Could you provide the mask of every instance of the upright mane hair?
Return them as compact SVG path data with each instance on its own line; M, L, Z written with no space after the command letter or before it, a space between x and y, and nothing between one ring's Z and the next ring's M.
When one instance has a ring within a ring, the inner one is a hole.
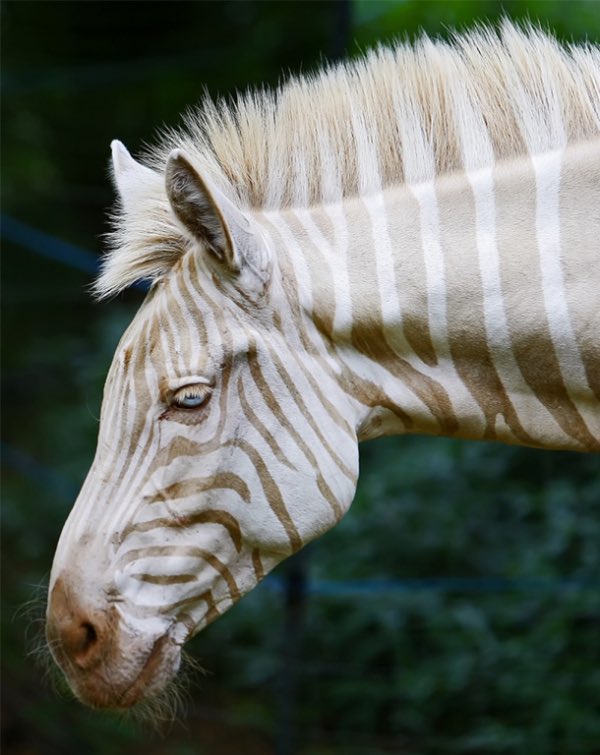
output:
M135 189L136 202L117 211L109 250L94 289L99 298L114 294L141 278L156 281L165 275L188 247L168 205L163 176L167 157L172 148L184 148L199 171L243 210L277 210L337 202L356 195L364 196L393 185L424 182L442 174L466 169L460 143L483 122L490 137L477 167L496 161L547 151L600 134L600 48L591 44L563 46L533 25L521 30L505 20L497 29L481 26L446 43L423 36L413 45L403 43L375 49L359 60L331 66L316 74L291 79L273 91L260 90L239 95L230 103L205 101L180 130L166 133L158 147L148 152L143 161L149 167Z

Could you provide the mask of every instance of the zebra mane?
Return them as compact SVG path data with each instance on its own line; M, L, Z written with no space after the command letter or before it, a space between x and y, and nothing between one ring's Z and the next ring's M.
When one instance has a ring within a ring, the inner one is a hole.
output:
M483 25L443 43L424 36L413 45L401 43L389 48L380 46L358 60L331 66L319 73L291 79L273 91L254 91L238 95L232 103L207 101L188 118L182 130L168 132L143 161L148 168L134 193L135 201L117 211L111 247L94 290L99 297L110 296L143 277L154 281L164 276L188 247L169 207L164 184L164 168L169 151L183 147L199 171L243 210L276 210L337 202L344 198L372 193L394 184L422 182L452 171L465 170L460 139L483 122L489 135L489 147L482 152L480 168L487 162L538 153L600 133L600 47L591 44L563 46L534 25L522 30L505 20L497 29Z

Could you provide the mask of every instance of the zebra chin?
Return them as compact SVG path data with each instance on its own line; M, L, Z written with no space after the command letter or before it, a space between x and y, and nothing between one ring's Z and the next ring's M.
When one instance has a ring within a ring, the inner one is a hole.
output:
M155 642L139 667L133 669L133 674L122 675L121 668L115 668L107 664L101 669L96 669L89 672L70 669L66 675L72 690L77 698L84 704L92 708L116 711L124 711L156 698L163 692L176 675L180 665L180 650L170 642L168 636L164 635Z
M46 632L49 648L56 662L63 672L75 696L83 703L92 708L123 711L159 696L178 672L181 660L181 643L176 638L176 625L132 626L124 619L114 602L103 606L84 605L74 597L74 592L59 578L52 589L48 606Z

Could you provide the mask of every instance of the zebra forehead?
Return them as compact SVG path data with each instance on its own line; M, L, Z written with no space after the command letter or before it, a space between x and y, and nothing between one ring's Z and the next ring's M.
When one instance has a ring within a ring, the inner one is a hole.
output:
M212 369L223 357L223 329L226 325L228 314L225 298L213 284L210 276L196 288L193 297L174 282L179 274L184 274L183 267L193 267L197 276L198 270L191 254L182 265L177 265L167 278L154 284L124 332L116 349L110 373L131 373L145 369L149 361L164 368L173 361L185 360L185 372L188 380L194 367L200 376L203 369ZM230 336L226 340L231 350L246 342L242 332L239 337ZM177 287L177 294L172 293Z
M172 149L183 148L201 173L242 210L278 210L329 203L372 193L394 184L428 181L441 174L469 168L464 159L464 141L474 134L477 168L485 161L529 155L561 147L568 142L593 136L600 130L600 57L594 45L562 46L552 37L531 25L521 30L506 20L497 28L482 26L444 42L422 37L414 43L377 48L358 60L330 66L319 73L290 79L276 90L241 93L230 103L205 101L180 130L171 130L143 157L147 170L141 173L134 204L115 213L111 247L95 289L100 297L114 294L141 278L160 280L189 249L169 206L164 183L165 162Z

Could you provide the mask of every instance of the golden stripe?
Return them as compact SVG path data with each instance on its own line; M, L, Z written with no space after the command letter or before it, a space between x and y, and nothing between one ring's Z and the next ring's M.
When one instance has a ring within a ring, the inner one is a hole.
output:
M265 463L256 450L250 444L243 440L239 440L235 442L235 446L244 452L251 461L260 480L269 505L284 528L289 539L292 550L294 553L301 548L303 543L295 524L289 514L278 486L269 472Z
M298 283L294 269L286 256L278 259L281 272L281 282L295 331L305 352L311 354L315 362L332 381L340 385L341 390L347 395L365 406L372 408L381 404L399 418L408 430L414 423L406 412L392 404L389 398L378 385L365 380L353 372L339 358L336 345L330 339L323 339L324 346L332 358L341 368L341 376L331 366L328 360L316 352L306 330L303 313L298 302ZM265 215L259 215L260 221L271 236L275 245L285 245L279 230ZM274 322L285 338L279 315L274 318Z
M447 392L442 384L417 370L388 345L379 326L360 323L354 326L352 332L352 343L357 351L382 366L405 385L427 408L437 423L438 428L427 428L447 436L453 436L459 428L459 424ZM422 432L424 425L422 416L417 422L411 417L407 426L416 425ZM391 403L389 398L385 393L387 401L388 407ZM400 416L407 414L400 409ZM376 405L384 405L378 401Z
M252 562L256 577L258 582L259 582L264 578L265 574L259 550L258 548L254 548L252 552Z
M405 255L397 254L394 261L395 282L396 288L401 293L402 327L407 341L417 356L430 367L436 366L438 362L430 331L428 313L429 309L427 279L425 260L422 250L422 234L419 205L416 199L408 189L399 187L395 192L390 192L386 212L390 238L396 241L401 240L402 249L415 250L408 261Z
M237 600L241 597L239 589L230 571L215 555L204 549L191 546L149 546L149 547L131 550L123 555L118 561L119 566L138 560L146 558L177 557L184 557L202 559L207 563L225 579L228 585L232 599Z
M220 616L220 613L215 602L211 591L207 591L199 596L198 596L197 600L202 600L206 602L208 608L207 613L205 617L206 624L210 623Z
M287 212L285 221L295 239L302 239L302 253L306 260L311 280L310 285L314 302L312 316L313 321L321 333L323 333L330 339L333 335L333 325L335 309L332 293L334 289L331 270L328 264L324 261L322 252L318 249L293 212Z
M320 467L316 457L285 415L263 376L259 365L255 357L255 352L252 352L249 359L249 364L252 375L265 401L273 413L295 441L309 463L313 468L317 476L321 478L323 488L328 490L326 498L331 505L337 520L342 516L342 510L334 495L329 489L324 480L320 471ZM356 475L352 474L350 478L354 484L356 481Z
M228 512L218 509L212 509L206 511L184 515L178 515L173 519L162 517L130 525L122 532L122 542L132 533L145 532L160 528L183 529L199 524L217 524L223 526L228 532L238 553L242 549L242 534L237 520Z
M133 496L138 494L156 469L167 466L176 458L183 455L201 456L223 447L222 434L227 418L227 393L232 371L232 359L228 358L222 362L219 378L219 420L212 440L198 444L179 436L165 448L159 451L148 468L144 479L140 481L137 490L131 492ZM226 342L224 350L227 354L232 354L230 338L227 329L224 324L222 309L218 307L208 295L203 291L203 301L212 309L222 340ZM149 446L153 440L152 434L144 450L150 451ZM143 505L143 500L139 505Z
M304 376L319 399L323 407L333 421L347 434L354 440L356 439L356 434L354 429L346 420L343 416L324 394L310 371L309 371L297 352L293 349L292 354L298 366L301 370ZM336 379L336 384L339 384L339 379Z
M230 489L235 491L246 503L250 503L250 490L242 478L232 472L219 472L208 477L202 478L192 478L174 483L158 491L152 495L144 498L144 502L149 504L192 496L199 493L217 489Z
M563 246L574 246L570 254L563 254L564 272L568 307L588 383L593 393L600 403L600 296L596 276L589 274L599 266L600 200L600 136L583 144L568 147L563 161L559 204L561 213L561 242Z
M231 597L234 602L241 598L241 594L232 573L215 555L203 549L197 549L203 556L206 562L210 564L215 570L219 572L226 581L230 592Z
M320 472L318 472L316 479L317 485L319 490L332 509L335 515L336 521L337 523L342 518L345 512L340 505L333 492Z
M437 422L438 428L430 428L432 432L436 430L445 435L453 435L458 429L458 422L448 395L444 387L438 382L416 370L400 353L393 345L394 338L393 325L397 328L401 328L401 323L391 324L387 330L382 315L377 276L375 255L371 254L348 258L348 271L350 283L353 321L350 341L356 350L378 364L382 365L424 403ZM349 217L348 230L350 238L359 237L365 234L365 227L371 232L371 219L364 205L357 201L355 210Z
M133 365L130 357L128 373L123 372L123 393L119 393L116 385L111 392L110 401L124 406L121 431L118 437L118 443L115 452L115 459L119 458L125 447L128 461L120 471L115 483L118 486L130 471L133 455L139 446L144 427L148 409L150 405L150 396L146 380L144 367L146 358L150 358L147 349L150 336L150 325L149 320L143 327L137 341L132 348ZM130 397L133 392L135 399L135 409L132 429L130 434L124 433L129 422L130 406ZM141 455L142 459L146 458L153 444L153 432L150 432Z
M194 605L201 601L206 602L208 609L205 618L205 625L209 624L221 615L218 609L211 590L207 590L199 595L193 595L178 601L162 606L153 607L150 611L144 612L149 616L158 609L163 613L171 612L184 606L192 604ZM198 624L193 622L194 626L188 638L198 630ZM189 625L186 622L186 625L189 629Z
M326 451L346 477L353 482L357 479L354 472L348 468L342 460L335 452L323 435L316 422L312 414L308 409L300 394L275 351L270 350L270 355L281 378L307 423L319 440Z
M523 377L540 402L544 404L566 434L575 439L585 448L594 442L565 385L552 340L545 308L537 244L536 220L536 187L533 167L530 162L519 168L512 163L505 168L498 166L495 173L495 188L497 200L498 244L501 257L501 270L508 323L514 355ZM518 179L521 187L529 187L529 192L524 189L514 196L515 172L518 168L521 173ZM526 270L527 292L525 297L521 286L514 284L522 279ZM516 216L521 220L517 226L513 223Z
M310 354L323 371L335 382L339 382L339 375L331 366L328 361L315 351L314 346L308 337L304 321L305 316L298 301L298 282L292 265L287 257L283 256L277 260L281 271L281 283L295 331L305 352ZM274 245L285 247L285 243L278 228L262 214L259 219L273 239ZM323 339L324 347L335 361L339 363L336 346L330 339ZM285 338L281 324L281 317L277 314L273 319L276 326ZM352 390L342 386L348 395L354 397Z
M525 445L535 445L534 439L524 429L508 394L498 375L490 351L485 325L484 296L477 252L475 206L471 187L465 175L454 175L438 181L437 188L440 228L446 260L446 276L448 311L448 340L451 354L457 373L482 410L486 423L482 438L490 440L497 439L496 423L498 415L502 416L516 439Z
M240 375L237 382L237 387L242 408L251 426L256 429L267 443L278 461L294 471L294 466L286 457L275 439L250 406L246 398L243 386L243 377Z

